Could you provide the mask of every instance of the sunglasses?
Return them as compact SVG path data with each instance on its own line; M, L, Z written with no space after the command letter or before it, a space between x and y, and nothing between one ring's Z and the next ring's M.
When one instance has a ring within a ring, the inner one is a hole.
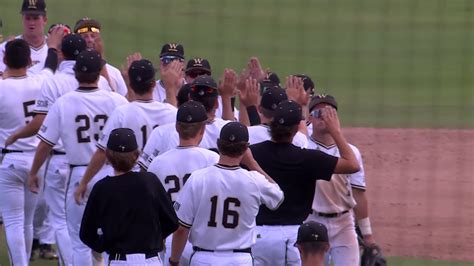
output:
M100 29L96 27L90 26L92 27L84 27L77 30L77 33L80 34L88 32L100 33Z
M315 109L317 110L313 110L311 113L311 117L312 116L316 118L321 118L321 114L322 116L323 109Z
M203 96L206 94L213 94L215 91L215 89L213 88L201 85L194 85L193 87L192 85L191 91L198 94L198 95Z
M206 75L210 75L210 73L206 71L195 71L187 73L188 76L193 79L197 78L199 76Z
M184 62L184 59L174 56L164 56L160 58L160 60L165 66L169 64L173 61L175 60L179 60L180 62Z

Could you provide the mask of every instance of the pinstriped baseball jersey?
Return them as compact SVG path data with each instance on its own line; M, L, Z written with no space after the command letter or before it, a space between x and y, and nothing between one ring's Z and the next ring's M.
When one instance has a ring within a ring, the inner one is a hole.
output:
M175 208L181 225L190 229L189 241L195 246L212 250L227 250L250 248L256 242L255 219L262 203L271 209L277 208L283 200L283 193L277 185L269 182L264 176L254 171L248 171L236 166L232 167L216 164L216 165L195 171L190 177L182 189L175 203Z
M41 47L35 48L30 46L30 50L31 54L30 56L32 61L32 65L28 68L28 74L35 74L39 73L43 70L45 61L47 56L48 47L44 41L44 43ZM6 41L1 44L0 45L0 73L5 71L6 67L6 66L3 61L3 59L5 51L5 46L7 42ZM19 35L14 38L18 39L22 39L22 35Z
M23 127L32 120L35 101L39 94L43 81L47 78L52 76L53 74L50 69L45 69L38 74L19 77L10 77L0 81L0 146L5 148L5 140L16 131ZM13 150L30 151L35 150L38 142L36 138L33 135L32 137L19 139L14 143L7 148Z
M219 159L219 155L212 151L200 147L192 146L185 147L179 146L176 148L168 151L154 158L147 171L154 173L159 179L173 202L175 201L178 194L183 185L184 185L189 177L194 171L211 166L217 163Z
M141 151L145 145L148 138L154 128L176 121L176 115L177 109L170 104L158 102L153 100L147 101L136 100L125 105L117 107L109 118L102 132L103 134L97 145L101 149L105 150L106 145L111 131L117 128L121 128L123 127L132 129L135 133L135 134L139 148Z
M312 206L314 211L326 213L338 213L353 208L356 204L355 200L352 195L352 187L365 190L365 177L362 158L359 150L353 145L349 144L357 158L361 171L348 175L338 174L334 174L329 182L317 181L315 194ZM336 145L327 146L311 138L309 138L308 149L312 149L319 150L327 154L340 157L339 151Z
M69 164L78 165L87 165L96 149L96 141L99 139L101 131L105 124L108 118L116 107L127 103L127 101L123 96L96 88L87 89L79 88L78 89L62 96L55 102L49 111L38 133L39 138L50 145L54 146L60 138L63 142L67 159Z
M269 126L264 124L259 124L261 125L257 125L248 127L249 135L249 142L251 145L265 141L270 140L271 140L271 136L269 130L270 130ZM294 137L293 140L292 144L299 147L306 148L308 144L308 141L306 136L302 133L298 131Z

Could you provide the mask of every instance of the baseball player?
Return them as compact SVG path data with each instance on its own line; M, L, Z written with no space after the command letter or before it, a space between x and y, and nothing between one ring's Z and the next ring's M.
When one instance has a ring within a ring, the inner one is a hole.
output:
M154 173L160 180L173 203L179 194L180 190L192 173L196 170L211 166L217 163L219 158L218 154L212 151L199 147L198 146L202 139L205 131L207 116L206 110L201 103L194 101L188 101L179 107L176 119L176 130L179 135L179 145L174 149L172 149L156 157L149 166L148 171ZM187 244L181 258L181 263L185 265L189 265L189 260L192 250L190 244ZM171 254L171 237L166 238L165 253L165 265Z
M74 68L75 76L79 84L77 89L64 95L57 100L50 109L38 134L40 140L31 169L28 182L32 191L38 191L38 170L60 138L63 142L67 160L70 170L66 195L66 209L68 229L71 240L73 252L72 260L74 265L92 265L92 257L90 249L79 240L79 229L84 207L76 204L73 198L74 191L85 171L95 149L95 142L99 140L100 133L110 115L117 106L127 103L126 99L121 95L102 90L97 87L101 69L104 63L99 53L95 51L85 50L77 56ZM105 176L111 170L105 167L97 174L97 179L90 183L89 190L97 180Z
M48 47L48 55L45 62L45 69L36 75L27 76L27 68L31 62L29 45L24 39L15 39L6 43L3 61L7 65L6 76L0 83L0 144L2 148L0 171L0 212L3 216L11 263L15 265L27 265L30 257L33 235L33 217L38 195L32 194L27 188L28 171L32 161L37 142L34 137L27 138L10 145L5 144L8 136L31 121L33 115L32 110L41 88L42 84L46 78L52 76L57 66L57 58L56 49L63 35L56 35L48 40Z
M208 149L217 149L216 140L222 127L229 122L215 116L216 109L218 105L217 99L218 95L217 89L217 85L211 76L203 75L195 79L191 85L190 98L203 104L206 109L208 119L203 138L199 145L200 147ZM177 146L179 141L179 137L174 124L169 124L157 128L153 131L141 155L138 163L142 168L146 170L153 159L160 154Z
M15 38L25 40L30 46L31 64L28 69L28 72L32 74L41 72L43 68L47 55L48 47L46 43L46 37L44 34L47 21L46 10L46 4L44 0L36 0L34 1L24 0L20 12L22 16L23 28L23 34L15 37ZM0 45L0 58L4 57L6 41ZM5 63L0 59L0 77L6 68Z
M105 58L103 45L101 37L101 25L99 21L85 17L77 21L74 28L74 33L79 34L84 38L87 44L87 47L95 50L101 53L101 57ZM128 89L119 69L107 63L106 64L103 70L102 74L108 82L110 87L113 91L118 93L123 96L127 96L128 92Z
M326 261L326 265L329 265L331 257L334 266L345 265L359 265L360 255L358 242L354 224L354 218L352 214L359 203L356 199L355 195L361 196L365 190L365 177L362 159L360 151L353 145L349 144L358 161L360 171L352 174L334 174L329 182L317 182L312 207L312 213L308 216L308 220L316 221L325 225L328 229L329 239L331 246ZM321 119L321 112L325 112L327 107L337 111L337 103L334 97L330 95L315 95L308 106L311 113L311 122L313 126L313 132L309 139L308 149L319 150L327 154L338 157L340 156L339 150L335 144L333 137L329 134L326 123ZM367 201L360 200L362 212L359 210L355 211L355 217L363 232L364 238L368 242L373 243L370 222L367 209Z
M193 172L179 194L174 205L180 226L173 235L172 252L169 262L172 266L179 264L182 251L189 236L189 240L192 244L195 252L191 258L190 265L254 265L251 254L251 247L256 241L255 219L260 205L264 204L270 209L276 209L283 202L283 193L275 182L270 178L253 171L243 170L239 165L245 153L249 153L248 148L248 142L249 138L246 126L238 122L230 122L223 127L217 142L220 155L218 164Z
M174 122L176 119L176 107L167 103L163 103L153 100L153 90L155 86L155 68L149 60L143 59L133 62L129 68L128 73L130 84L135 95L135 100L125 105L117 107L109 118L102 132L102 136L97 145L97 149L94 154L81 181L75 191L75 201L80 204L85 193L89 182L104 165L106 161L105 152L105 147L111 131L116 128L129 128L134 131L138 141L139 150L143 149L153 129L160 126Z
M175 91L177 93L178 90L185 82L182 70L183 70L184 66L184 49L182 45L177 43L168 43L163 45L160 54L160 75L161 79L156 82L155 90L153 92L153 98L157 101L161 102L173 100L173 97L169 97L169 92Z
M81 239L90 247L97 252L107 252L109 256L108 265L135 265L162 266L158 253L163 249L163 239L176 230L178 226L177 217L163 187L154 174L146 172L135 172L131 171L136 164L139 152L136 138L133 130L126 128L113 129L108 139L106 154L108 160L114 168L114 175L108 176L97 182L93 188L82 219L80 234Z
M300 265L299 251L294 247L298 227L307 217L311 210L311 206L315 191L315 180L330 180L333 173L340 173L347 174L359 171L359 166L356 158L340 131L337 113L332 109L325 110L322 117L341 152L340 158L326 154L320 151L302 149L291 144L302 119L302 110L300 105L293 101L281 101L275 110L273 120L270 126L271 141L266 141L250 146L255 159L264 171L270 175L281 188L285 195L285 200L279 208L274 211L262 206L257 217L257 222L260 237L252 248L252 252L256 265Z
M303 223L298 230L297 239L295 245L298 248L302 262L301 265L304 266L323 266L325 261L325 257L330 247L329 242L328 234L326 226L320 223L313 221Z

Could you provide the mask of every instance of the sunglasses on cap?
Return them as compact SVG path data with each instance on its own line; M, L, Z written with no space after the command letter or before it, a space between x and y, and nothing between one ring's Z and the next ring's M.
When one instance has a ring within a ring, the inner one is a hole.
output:
M212 74L206 71L193 71L188 73L185 75L189 76L189 77L194 79L198 77L199 76L206 75L210 75Z
M78 35L79 34L89 32L100 33L100 29L96 27L91 26L89 27L84 27L77 30Z
M164 57L160 57L160 60L165 66L169 64L173 61L175 60L179 60L180 62L184 62L184 59L174 56L162 56Z

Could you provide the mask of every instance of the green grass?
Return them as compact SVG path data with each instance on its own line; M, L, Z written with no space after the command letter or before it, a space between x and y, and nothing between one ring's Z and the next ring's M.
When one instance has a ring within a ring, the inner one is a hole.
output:
M48 0L49 23L63 22L73 26L77 19L87 16L99 19L103 24L103 33L108 61L119 66L127 54L137 51L156 62L162 44L169 41L177 41L184 44L187 58L198 56L209 58L215 73L220 75L225 66L240 70L250 56L256 55L260 57L263 64L277 72L283 80L286 75L294 73L306 73L315 80L319 92L328 92L338 97L344 125L386 127L431 127L474 128L474 51L472 30L474 25L474 2L469 0L275 0L206 0L198 1L108 0L94 1ZM5 1L0 11L4 24L4 35L19 33L21 29L18 1Z

